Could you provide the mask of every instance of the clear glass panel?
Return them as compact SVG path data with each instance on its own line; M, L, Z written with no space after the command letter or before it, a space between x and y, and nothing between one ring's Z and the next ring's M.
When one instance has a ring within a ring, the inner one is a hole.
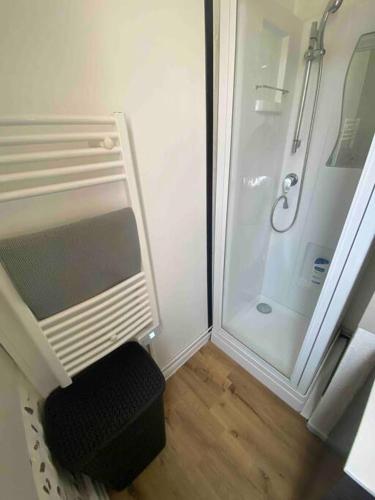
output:
M342 167L362 168L366 159L375 128L374 96L375 82L375 33L368 33L361 37L353 54L348 70L345 81L340 128L334 148L327 162L327 166Z
M282 194L283 179L292 171L301 177L317 76L318 61L313 62L301 131L302 145L296 154L291 155L291 145L301 91L305 52L308 44L312 18L319 19L322 13L322 1L263 0L238 0L233 118L226 243L222 327L256 354L287 377L291 375L324 282L361 173L361 168L327 168L325 164L337 136L337 121L342 105L340 98L350 57L364 29L353 22L353 33L343 40L341 29L351 20L351 6L336 13L336 23L327 26L325 62L318 111L296 223L289 231L279 234L272 230L270 222L271 209L278 196ZM287 227L295 213L300 185L300 181L286 193L286 198L277 205L275 215L278 227ZM375 102L373 92L370 97L373 110ZM371 59L372 70L375 62Z

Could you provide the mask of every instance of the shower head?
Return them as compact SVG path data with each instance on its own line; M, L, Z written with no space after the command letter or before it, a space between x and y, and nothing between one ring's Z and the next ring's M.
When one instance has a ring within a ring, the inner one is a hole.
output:
M343 2L343 0L330 0L326 8L326 12L332 14L336 12L341 6Z
M321 20L319 24L318 33L318 49L324 54L325 51L324 46L324 33L327 21L330 14L334 14L341 6L344 0L329 0L329 1L323 14Z

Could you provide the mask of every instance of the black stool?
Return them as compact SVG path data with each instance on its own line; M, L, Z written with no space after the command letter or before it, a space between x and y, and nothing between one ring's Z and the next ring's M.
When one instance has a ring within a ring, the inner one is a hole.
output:
M149 354L137 342L128 342L75 377L72 385L63 389L59 388L50 394L46 401L44 411L44 423L46 440L52 454L63 467L72 472L84 473L114 489L120 490L128 486L165 446L165 431L163 401L163 394L165 387L165 380L160 370Z

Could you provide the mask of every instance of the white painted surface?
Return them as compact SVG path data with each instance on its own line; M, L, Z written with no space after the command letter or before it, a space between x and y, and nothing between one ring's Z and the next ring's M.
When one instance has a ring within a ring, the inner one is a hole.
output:
M373 244L368 256L349 298L349 303L341 322L344 327L353 332L357 329L361 321L364 329L375 332L375 300L373 296L375 292L375 244ZM373 321L367 319L373 316ZM371 306L370 304L371 298L372 299Z
M0 346L0 406L1 410L0 419L0 484L1 498L16 500L37 500L37 495L34 483L28 455L17 387L17 383L19 375L19 371L14 363L4 350Z
M166 379L170 378L178 369L182 366L197 352L209 341L211 333L211 327L208 330L204 332L190 345L186 348L180 353L164 367L163 366L162 371Z
M362 419L352 447L344 468L344 471L372 495L375 495L375 477L374 473L375 453L375 441L374 437L375 421L375 383L371 391Z
M304 406L301 415L307 420L310 418L315 408L319 402L327 387L333 374L336 369L349 342L347 338L340 336L331 345L324 361L321 365L318 373L311 386Z
M132 144L139 173L158 295L163 334L156 340L155 355L159 364L164 366L207 329L206 282L205 172L205 80L204 57L204 7L202 1L162 0L157 2L121 0L85 0L74 2L17 1L5 0L2 4L0 58L1 89L0 104L2 114L105 114L126 109L132 133ZM109 184L106 189L86 188L63 200L57 195L47 204L35 198L32 205L37 209L26 221L29 230L51 226L62 218L69 221L117 208L122 192ZM29 214L29 204L26 200L18 209L13 202L8 202L5 223L8 233L24 230L25 214Z
M375 335L375 294L373 294L372 298L369 303L363 316L360 322L360 327L371 332Z
M213 318L213 331L220 331L222 324L224 273L226 226L227 218L228 190L230 166L231 138L233 103L233 93L236 43L235 33L236 27L236 2L232 0L222 0L220 7L219 70L218 100L217 149L217 162L215 199L216 203L215 207L214 260L214 285Z
M325 439L343 414L357 392L362 386L374 367L375 359L375 335L369 331L359 328L352 339L326 391L311 416L308 422L308 427L314 432Z
M52 348L45 340L35 318L30 310L24 303L2 265L0 265L0 306L2 321L0 328L0 342L16 362L22 371L40 392L45 396L60 384L67 385L72 381L64 371L63 367L56 357Z

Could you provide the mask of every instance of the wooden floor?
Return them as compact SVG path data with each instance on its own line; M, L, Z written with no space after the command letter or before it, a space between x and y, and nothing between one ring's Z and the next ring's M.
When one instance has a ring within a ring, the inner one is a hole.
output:
M322 443L307 430L303 419L218 349L211 342L203 348L167 382L165 401L167 437L167 446L157 459L146 469L128 490L110 495L113 500L127 500L131 499L154 500L185 499L190 500L240 500L273 499L286 500L319 499L338 471L337 459L329 454Z

